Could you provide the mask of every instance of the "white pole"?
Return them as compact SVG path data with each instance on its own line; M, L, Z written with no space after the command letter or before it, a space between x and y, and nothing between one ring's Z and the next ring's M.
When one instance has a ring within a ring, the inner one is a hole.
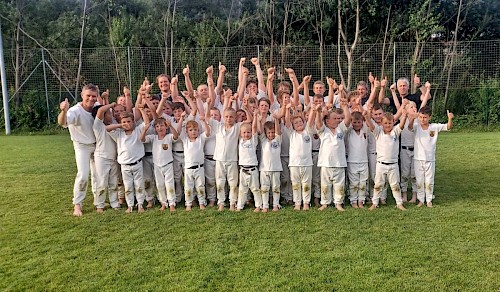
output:
M4 113L5 123L5 127L6 135L10 135L11 134L10 123L9 106L9 102L7 84L5 69L5 64L4 60L3 47L2 35L1 26L1 20L0 23L0 71L1 83L3 99Z
M48 94L47 83L46 66L45 67L46 63L44 56L44 49L42 48L41 50L43 66L44 81L45 89L45 93L47 110L47 114L48 124L50 124L50 110Z

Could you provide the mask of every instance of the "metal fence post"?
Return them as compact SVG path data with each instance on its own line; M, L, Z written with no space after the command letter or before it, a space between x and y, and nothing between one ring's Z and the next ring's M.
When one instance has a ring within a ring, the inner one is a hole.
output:
M0 25L0 75L2 91L3 99L3 105L5 125L5 131L6 135L11 135L10 121L9 106L9 102L7 84L7 80L5 68L5 64L4 60L2 35L1 26L1 22Z
M132 88L132 84L131 69L131 61L130 52L130 48L131 47L127 46L127 50L128 66L128 74L129 84L128 86L131 92L133 92ZM119 90L121 90L120 88Z
M260 47L261 46L257 45L257 57L259 61L260 59Z
M396 82L396 42L394 42L394 46L393 59L393 82Z
M43 73L44 77L45 93L47 110L47 114L48 124L50 124L50 109L48 95L47 79L46 70L46 62L44 56L44 50L42 47L41 51L42 59Z

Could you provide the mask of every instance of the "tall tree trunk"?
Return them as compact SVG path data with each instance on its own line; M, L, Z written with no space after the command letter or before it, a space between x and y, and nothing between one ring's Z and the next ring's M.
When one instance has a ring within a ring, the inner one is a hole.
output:
M386 25L385 29L383 45L381 59L381 71L380 78L384 78L385 74L385 69L386 53L385 55L386 48L386 44L388 32L389 25L390 21L391 11L392 5L390 5L387 17ZM390 49L390 45L389 43L389 47Z
M453 41L453 45L452 54L450 62L450 66L448 68L448 73L444 99L444 105L443 109L445 113L446 111L448 99L449 85L450 84L451 72L452 72L454 59L456 55L457 39L458 30L460 26L460 17L462 6L462 0L460 0L459 5L455 30Z
M75 91L75 100L78 96L78 94L80 83L79 85L82 62L82 51L84 39L85 21L86 16L87 0L84 0L84 4L82 16L82 20L81 35L80 39L79 56L78 68L76 80Z

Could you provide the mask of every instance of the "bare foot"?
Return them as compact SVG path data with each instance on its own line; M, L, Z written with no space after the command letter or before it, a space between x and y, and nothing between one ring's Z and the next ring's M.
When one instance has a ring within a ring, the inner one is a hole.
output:
M160 211L162 211L166 210L166 204L164 203L162 203L162 208L161 206Z
M276 205L275 207L273 207L272 211L275 212L279 211L279 209Z
M321 206L320 201L320 199L318 198L314 198L314 203L316 208L320 207Z
M96 211L96 213L100 214L104 213L104 209L102 208L97 208Z
M304 210L306 211L310 209L309 203L306 204L306 202L303 207L303 211Z
M381 205L386 205L386 201L385 200L381 200Z
M408 202L412 203L416 203L417 199L416 195L413 195L410 201Z
M145 210L144 209L142 205L139 205L138 208L138 213L144 213Z
M407 192L403 192L405 193L402 193L402 200L403 202L407 202L408 201L407 196Z
M174 205L172 205L169 207L170 211L171 212L176 212L176 209Z
M214 207L215 205L215 201L210 201L208 206L210 207Z
M232 211L236 211L236 208L234 204L230 204L230 206L229 210Z
M345 210L342 206L342 204L335 204L336 209L341 212L344 212Z
M401 205L397 205L397 208L403 211L404 211L408 210L402 205L404 204L399 204Z
M73 216L80 217L83 215L81 208L81 205L77 204L75 206L74 204L74 209Z
M318 209L319 211L323 211L323 210L327 209L327 205L325 204L324 204L319 208Z
M150 202L149 200L146 208L149 209L153 208L154 206L154 204L152 200Z
M187 211L191 211L192 209L192 207L190 206L186 206L185 210Z
M301 205L300 204L296 204L294 208L294 210L301 210Z
M133 207L128 207L126 211L126 213L132 213L133 211Z
M418 207L422 207L423 205L422 201L421 203L420 201L417 206Z
M377 207L377 205L376 204L372 204L372 206L367 210L371 211L375 210Z
M218 207L218 211L224 211L224 204L219 204Z
M254 210L255 213L257 213L261 211L262 210L258 207L257 206Z
M200 204L200 210L205 210L206 208L204 204Z
M432 202L427 202L427 207L432 208L433 207Z
M353 202L352 201L351 206L356 209L359 208L357 202Z
M358 201L358 206L360 209L364 208L364 202L362 201Z
M266 208L262 209L263 214L264 213L266 213L270 210L267 208Z

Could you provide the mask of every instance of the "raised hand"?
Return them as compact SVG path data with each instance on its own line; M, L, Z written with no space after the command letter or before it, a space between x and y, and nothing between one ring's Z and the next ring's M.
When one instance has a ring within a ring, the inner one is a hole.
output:
M104 101L104 99L108 99L110 94L110 92L108 88L106 91L104 91L101 95L101 97Z
M219 64L218 69L220 73L225 73L227 70L225 66L226 65L223 65L220 61Z
M183 75L189 75L190 72L189 67L187 64L186 66L183 70Z
M448 119L453 119L454 118L454 114L448 110L447 109L447 113Z
M414 84L418 85L422 84L421 83L420 77L416 74L415 73L413 80Z
M270 67L270 69L269 67L267 71L268 73L268 77L267 75L268 80L274 80L275 71L275 67Z
M388 78L386 75L385 78L380 81L381 88L382 87L386 87L386 86L388 82Z
M295 74L294 70L291 68L285 68L285 72L288 74L290 75L288 76L294 76Z
M313 75L307 75L303 77L303 82L308 84L311 80L312 76Z
M425 84L425 88L428 90L430 90L431 86L431 84L428 80Z
M259 60L259 59L254 57L254 58L251 59L251 63L255 66L259 66L260 65Z
M375 77L374 82L374 87L376 88L380 88L381 86L381 82L377 79L379 78Z
M248 68L244 67L242 68L242 72L244 76L248 76L249 75L249 71Z
M178 75L175 75L171 80L170 84L171 83L173 85L177 85L178 81Z
M240 58L240 66L243 66L245 64L246 60L246 58Z
M123 88L123 92L125 96L130 96L130 89L128 87L124 86Z
M369 74L368 79L371 84L373 84L375 80L374 75L373 77L372 72L369 72Z
M60 107L61 111L63 111L67 112L69 109L69 103L67 98L65 98L65 100L60 103Z
M394 83L390 86L390 90L393 92L397 91L396 90L396 83Z
M209 75L213 74L213 66L211 66L206 69L206 74Z

